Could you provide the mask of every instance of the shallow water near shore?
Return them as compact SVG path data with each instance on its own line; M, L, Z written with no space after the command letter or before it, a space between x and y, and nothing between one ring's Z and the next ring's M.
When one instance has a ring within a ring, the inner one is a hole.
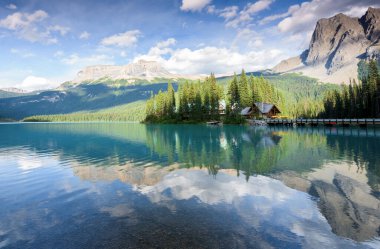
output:
M326 248L380 248L380 129L340 128L262 127L232 126L210 127L202 125L148 125L128 123L42 123L12 124L0 124L0 248Z

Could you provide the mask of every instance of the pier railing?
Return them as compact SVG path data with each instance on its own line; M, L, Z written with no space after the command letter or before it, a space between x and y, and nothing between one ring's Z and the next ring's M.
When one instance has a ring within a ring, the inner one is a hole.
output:
M331 126L351 126L349 125L356 126L363 126L376 125L380 125L380 119L267 119L266 121L268 125L302 125L300 126L307 125L316 126L320 125Z

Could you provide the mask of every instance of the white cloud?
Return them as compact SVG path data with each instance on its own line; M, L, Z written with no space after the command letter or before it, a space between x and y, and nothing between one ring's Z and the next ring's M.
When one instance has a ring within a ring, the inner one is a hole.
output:
M264 44L263 40L259 38L248 42L249 47L254 48L259 48L263 46Z
M176 40L174 38L170 38L164 41L162 41L156 44L158 45L155 45L159 48L165 48L176 44Z
M183 11L200 11L204 8L209 4L210 4L212 0L182 0L182 4L180 8Z
M89 39L90 35L90 33L86 31L82 32L79 36L79 39L84 40L85 40Z
M207 12L210 14L216 14L221 17L222 17L227 21L237 16L239 8L238 6L228 6L223 9L218 9L213 5L209 6L208 5Z
M295 34L309 32L313 30L317 21L322 18L327 18L339 13L344 13L348 15L354 15L358 17L364 14L368 6L376 7L380 7L380 4L378 0L360 0L362 1L352 0L339 1L333 0L313 0L310 2L304 2L296 8L295 6L289 7L294 9L290 16L281 21L278 25L279 30L283 32ZM290 12L290 9L287 11Z
M216 13L217 9L216 9L215 5L211 5L207 6L207 13L212 14Z
M51 32L56 32L60 33L61 36L63 36L67 34L69 32L70 28L58 25L53 25L55 26L50 26L46 29L50 32L53 31Z
M187 48L177 49L173 49L170 47L160 48L156 46L151 48L147 54L135 57L134 61L137 61L141 59L158 61L160 63L171 72L185 74L208 74L211 72L218 74L223 74L236 72L240 72L243 68L247 71L253 71L268 68L274 65L281 60L287 57L282 51L275 49L263 49L257 52L253 51L246 53L241 53L235 49L213 47L209 46L193 50ZM163 55L166 55L164 59Z
M247 44L252 43L258 40L260 40L262 39L260 35L256 32L248 28L243 28L245 29L239 29L237 32L237 34L235 39L233 42L233 46L239 45L238 44L238 43L242 43Z
M18 7L14 4L13 3L6 5L6 8L12 10L16 10L17 8Z
M57 84L45 78L31 75L29 76L28 76L23 80L21 84L17 84L16 87L18 88L27 90L31 91L35 90L48 89L53 87L57 85Z
M22 50L13 48L9 51L13 54L15 54L24 58L34 57L35 55L35 54L26 50Z
M253 3L249 3L246 7L244 11L250 14L258 13L259 12L263 10L268 9L270 5L275 1L273 0L260 0L256 2L252 4Z
M287 12L280 14L271 15L264 18L259 22L262 25L276 20L284 18L289 16L299 9L301 7L298 5L294 5L290 6Z
M64 56L64 52L60 50L59 50L55 52L53 56L56 57L58 57L59 58Z
M76 53L74 53L66 57L61 57L61 62L67 65L76 66L74 67L78 70L83 67L87 66L103 64L114 64L113 59L112 57L104 54L98 54L87 56L81 56Z
M33 160L30 160L30 157L28 161L27 158L20 158L17 162L19 166L19 170L20 169L23 171L28 171L33 170L37 168L39 168L43 166L43 164L41 160L36 158L33 158Z
M231 27L236 28L242 25L249 23L253 19L252 17L253 15L262 11L269 8L270 6L274 1L275 0L260 0L254 3L248 3L242 11L240 11L238 15L234 18L233 19L229 18L226 24L227 27Z
M135 45L137 42L142 33L138 30L132 30L124 33L120 33L109 37L104 38L101 42L101 45L108 46L128 47Z
M4 19L0 20L0 27L2 27L11 30L15 30L24 29L30 26L34 23L40 22L41 21L48 17L48 15L45 11L41 10L38 10L31 14L18 12L17 12L13 14L9 15Z
M127 57L128 55L129 54L125 51L121 51L120 54L121 57Z
M226 20L229 20L237 16L238 6L230 6L228 7L227 7L221 10L219 14L222 17Z
M176 40L173 38L169 38L169 39L162 41L158 42L155 46L150 48L150 49L146 55L141 55L134 59L134 61L138 61L141 56L141 59L145 58L153 60L161 61L162 59L162 57L161 56L173 53L173 49L170 47L176 44Z
M35 12L31 13L16 12L0 20L0 27L10 31L18 37L26 40L32 42L39 42L47 44L52 44L58 42L57 38L52 36L52 32L57 32L61 35L65 35L69 29L65 27L57 25L47 26L46 25L45 21L49 16L45 11L41 10L36 10Z
M368 10L368 6L353 6L353 7L345 11L344 10L344 15L345 14L352 17L360 17ZM380 4L377 4L377 7L380 7Z
M294 198L294 195L297 195L296 191L285 186L279 181L263 176L252 177L250 181L223 173L221 170L214 179L204 170L187 170L181 169L168 174L158 184L151 186L145 186L138 189L138 191L147 196L153 202L163 204L172 198L178 200L187 200L195 197L201 202L210 205L215 205L221 203L226 203L231 204L240 202L244 197L261 198L267 200L272 203L272 206L282 206L284 202ZM256 207L255 210L260 209L270 216L272 212L266 213L267 206L262 205L261 207ZM170 198L164 195L165 191L169 189L171 190Z

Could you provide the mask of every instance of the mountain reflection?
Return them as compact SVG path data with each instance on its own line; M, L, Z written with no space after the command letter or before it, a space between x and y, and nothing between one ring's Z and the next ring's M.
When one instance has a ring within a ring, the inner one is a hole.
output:
M281 227L304 238L304 243L316 243L328 238L330 242L325 244L343 243L326 231L325 218L335 234L358 241L364 241L380 236L380 155L376 148L380 141L380 130L305 128L256 128L240 126L213 127L185 125L98 124L38 124L4 125L0 126L1 138L0 153L16 155L30 151L37 155L49 155L58 159L62 165L69 167L76 176L85 181L120 181L131 185L153 203L173 209L178 208L175 202L195 199L207 205L233 205L238 211L241 218L250 219L250 223L274 221L272 225ZM20 160L20 170L33 170L43 166L36 159L35 164ZM125 212L120 208L108 207L102 210L116 215ZM241 202L248 201L250 206L241 206ZM278 236L289 236L281 232ZM317 215L323 213L323 218ZM308 230L311 225L314 230ZM317 233L319 238L313 237Z
M355 247L355 243L346 240L342 240L331 232L337 233L336 229L330 232L325 218L321 216L316 204L307 194L292 189L285 186L281 182L265 176L252 176L248 182L242 179L231 176L230 170L221 170L214 181L210 181L210 176L204 171L195 169L188 171L181 169L168 174L157 185L141 187L139 191L145 195L154 203L168 208L174 211L181 208L180 202L194 200L210 205L210 209L227 206L235 211L241 220L243 227L249 227L260 233L260 237L269 237L271 242L287 238L287 242L281 242L287 248L295 246L291 233L303 238L299 242L302 248L316 248L320 246L336 248L348 248ZM373 224L359 224L364 226L363 232L371 232L370 236L376 235L375 225L379 220L373 220L374 216L368 215ZM364 237L369 235L357 234L355 239L362 241ZM345 221L339 217L334 220L340 222ZM260 228L265 227L264 231ZM352 224L342 223L348 225Z

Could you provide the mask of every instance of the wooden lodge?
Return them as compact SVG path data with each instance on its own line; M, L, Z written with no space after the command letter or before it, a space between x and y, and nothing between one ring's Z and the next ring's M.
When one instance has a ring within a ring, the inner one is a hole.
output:
M266 118L271 118L281 113L279 109L274 104L259 102L255 102L252 107L248 107L244 108L241 112L241 115L246 117L248 119L255 118L253 117Z

